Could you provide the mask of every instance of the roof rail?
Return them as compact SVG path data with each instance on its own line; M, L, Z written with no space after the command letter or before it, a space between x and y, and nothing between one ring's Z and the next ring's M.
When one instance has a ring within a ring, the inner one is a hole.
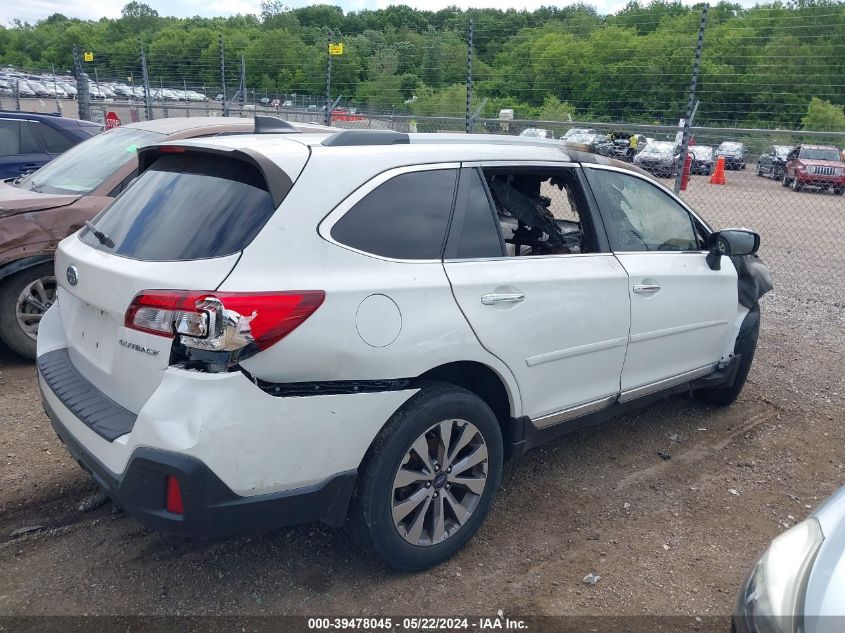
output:
M302 132L289 122L285 120L276 117L256 115L254 118L254 134L295 134Z
M322 141L322 145L331 147L350 146L360 146L383 145L406 144L410 144L410 138L408 134L387 130L361 130L352 129L339 131Z

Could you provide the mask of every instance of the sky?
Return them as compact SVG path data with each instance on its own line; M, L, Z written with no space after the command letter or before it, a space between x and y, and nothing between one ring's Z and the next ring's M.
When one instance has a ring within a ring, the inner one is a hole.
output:
M61 13L67 16L94 20L104 17L114 18L120 16L120 11L128 0L27 0L19 2L4 0L0 3L0 25L9 26L14 18L33 23L54 13ZM319 2L312 0L288 0L284 3L292 8L319 3L339 5L346 11L383 8L396 4L405 4L418 9L437 10L450 6L458 6L462 8L485 7L504 9L512 8L532 10L544 5L563 6L574 4L577 0L556 1L552 0L323 0ZM161 15L181 17L199 16L208 17L260 12L260 0L146 0ZM626 4L625 0L586 0L603 14L615 12ZM739 0L740 4L748 6L755 4L754 0ZM696 0L684 0L684 4L694 4Z

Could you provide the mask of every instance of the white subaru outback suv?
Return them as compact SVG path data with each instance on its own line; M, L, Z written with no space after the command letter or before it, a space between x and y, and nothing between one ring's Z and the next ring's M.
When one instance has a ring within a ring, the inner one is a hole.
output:
M310 521L349 526L370 549L396 568L417 569L438 563L458 551L482 525L495 495L505 461L552 437L674 393L693 392L708 403L729 404L739 395L752 361L759 327L758 298L770 287L766 269L754 255L760 238L745 229L714 231L678 198L637 169L552 140L495 136L417 135L353 130L198 139L141 148L139 179L84 229L61 242L56 257L58 298L40 323L37 364L45 408L66 448L104 490L138 520L158 530L192 536L227 535Z

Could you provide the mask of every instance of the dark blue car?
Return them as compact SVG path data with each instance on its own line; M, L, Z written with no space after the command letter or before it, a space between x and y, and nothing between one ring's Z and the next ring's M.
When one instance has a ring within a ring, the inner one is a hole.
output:
M71 147L102 131L102 126L87 121L83 121L47 114L7 111L0 110L0 179L17 177L34 171Z

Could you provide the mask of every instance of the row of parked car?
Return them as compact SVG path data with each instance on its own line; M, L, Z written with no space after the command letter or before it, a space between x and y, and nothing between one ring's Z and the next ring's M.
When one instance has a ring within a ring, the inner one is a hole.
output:
M21 97L28 98L40 97L49 98L71 99L76 97L77 89L75 81L72 77L47 75L37 75L20 73L9 67L0 71L0 97L14 96L16 89Z
M423 569L456 554L481 527L497 493L504 461L560 434L680 392L723 407L738 398L751 366L760 327L759 299L771 286L766 268L755 257L760 237L747 229L716 230L670 191L638 171L576 147L480 136L407 135L389 131L344 130L259 118L167 119L137 123L95 135L36 172L0 183L3 243L0 315L4 340L23 354L35 356L45 411L68 451L126 511L154 529L192 536L227 535L313 520L344 526L369 550L399 569ZM845 500L841 494L773 541L740 590L734 621L736 633L788 630L804 613L844 615L842 596ZM554 215L544 191L560 188L565 219ZM834 625L797 629L815 633L836 630Z
M845 151L830 145L801 144L796 146L772 145L757 158L756 169L757 176L766 176L798 191L807 188L822 188L841 196L845 190ZM627 161L659 177L674 177L679 169L680 145L673 141L660 141L640 134L614 133L606 134L594 129L570 128L559 140L583 145L594 153ZM708 176L713 173L717 159L723 156L726 170L743 170L747 167L748 150L745 144L739 141L727 140L716 146L691 144L688 150L691 158L690 173ZM544 138L554 138L550 130L539 128L528 128L522 131L521 136Z
M604 133L592 128L570 128L567 132L560 136L560 140L586 146L591 152L629 162L661 177L675 176L681 147L675 142L658 140L639 133L618 132ZM746 163L747 149L743 143L732 141L725 141L715 147L691 144L689 150L692 159L691 174L709 175L714 171L716 159L720 156L725 158L726 169L745 169ZM540 128L527 128L521 132L520 136L546 138L555 138L551 130Z
M0 69L0 96L14 96L16 89L21 97L28 98L40 97L45 98L74 99L78 94L78 87L74 77L67 75L41 75L19 72L12 68ZM110 100L143 99L145 95L143 87L114 81L99 81L89 77L89 90L91 98L106 101ZM156 101L202 102L210 100L205 94L185 87L175 88L167 88L160 86L151 88L151 98Z

